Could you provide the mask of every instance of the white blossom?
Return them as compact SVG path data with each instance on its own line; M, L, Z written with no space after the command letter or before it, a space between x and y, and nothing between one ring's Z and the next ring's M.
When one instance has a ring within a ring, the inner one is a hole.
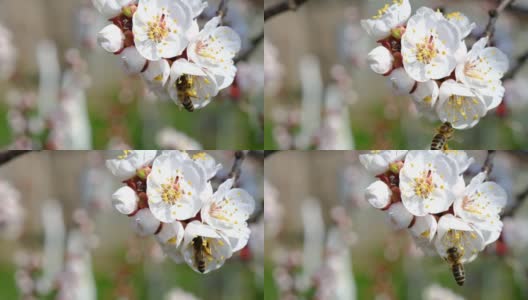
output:
M211 73L184 59L174 61L171 67L170 78L168 84L168 91L171 99L181 106L181 101L180 97L185 94L191 99L195 109L202 108L209 104L213 97L218 94L219 88L215 78ZM186 76L188 87L184 89L179 86L179 81L182 81L182 76Z
M118 15L122 13L122 8L126 6L137 2L137 0L92 0L92 2L94 6L100 13L106 17L113 17Z
M401 198L403 203L410 213L417 216L423 216L429 213L438 213L447 210L455 200L453 189L458 180L457 166L453 161L442 154L441 151L410 151L405 159L404 165L400 172L400 182Z
M170 66L167 60L163 59L156 61L150 61L146 70L141 73L142 78L144 79L150 89L154 92L159 95L159 93L163 94L165 91L165 85L168 80L170 72Z
M127 47L119 54L122 60L123 66L125 70L128 74L138 74L143 71L146 65L147 61L137 50L135 47Z
M483 235L484 241L487 244L494 242L500 235L502 228L502 223L500 219L500 213L507 201L507 195L503 188L494 182L485 181L487 174L483 172L475 176L467 187L463 196L457 199L454 203L454 214L458 217L480 229Z
M153 161L156 156L157 152L156 150L124 150L122 155L120 155L115 159L107 160L106 165L112 174L122 180L128 179L136 175L137 170L149 165Z
M418 82L415 91L411 95L411 97L414 101L419 111L425 114L434 114L435 111L434 108L439 95L439 87L435 80L430 80L425 82Z
M248 226L246 222L254 210L255 202L252 196L244 190L239 188L232 188L234 181L232 178L222 183L210 199L207 199L201 211L201 217L203 222L209 224L214 228L226 232L230 230L239 231Z
M220 233L208 225L201 223L198 221L193 221L187 225L182 246L182 252L184 260L191 268L197 272L200 272L195 261L196 253L195 248L198 245L194 245L196 237L202 237L202 253L204 256L205 267L204 274L219 268L224 264L225 260L232 256L232 249L229 240Z
M446 214L441 217L438 222L437 237L435 241L435 246L437 251L440 256L446 258L447 256L447 250L452 247L457 247L462 254L461 263L470 262L475 259L479 252L483 250L485 246L484 240L481 233L475 228L461 219L456 217L451 214Z
M457 79L469 87L475 89L476 93L480 94L484 100L488 109L493 109L499 105L504 95L504 88L500 80L509 67L508 57L502 51L494 47L486 47L489 39L485 37L481 39L473 45L472 49L467 54L465 60L456 66L456 75Z
M140 54L148 60L156 61L162 58L170 58L180 55L188 44L188 39L186 32L192 27L193 21L192 12L190 6L182 0L143 0L139 2L137 10L133 16L133 29L135 46Z
M211 72L215 77L220 89L223 89L232 84L236 73L233 60L236 54L240 50L241 42L239 35L232 29L226 26L219 26L222 17L218 16L208 21L200 32L191 40L187 50L187 55L189 60L198 66Z
M191 7L193 18L195 18L199 16L208 5L207 1L201 0L187 0L187 4Z
M474 158L469 156L466 151L460 150L442 150L443 154L445 155L453 160L454 160L457 165L458 169L458 173L461 175L465 172L474 161Z
M415 217L415 222L409 229L410 232L417 246L425 253L429 255L436 253L436 252L432 243L436 235L438 223L433 215L428 214L424 216Z
M205 152L200 152L193 155L192 158L204 171L208 180L212 179L216 174L220 169L221 171L222 166L220 163L216 163L216 161L213 156Z
M139 210L133 217L131 217L134 230L141 236L145 236L154 234L158 230L160 225L160 221L156 219L156 218L147 207Z
M404 68L399 68L392 70L392 71L389 76L389 78L393 86L399 93L404 94L410 93L414 86L416 82L415 80L411 78L405 70Z
M378 10L377 15L373 16L371 19L361 20L361 25L366 32L371 36L378 39L386 37L390 35L393 28L404 24L411 14L411 7L408 0L393 0L391 4L385 4L382 8Z
M437 13L427 7L422 7L409 20L401 41L401 51L403 58L404 69L408 72L409 76L417 81L423 82L432 79L439 79L448 76L454 69L456 65L455 53L460 46L461 42L460 34L457 28L443 17L439 17Z
M400 229L407 228L411 223L413 219L413 215L409 212L401 202L397 202L392 204L387 211L389 217L391 222L394 226L395 229Z
M367 170L367 171L373 175L378 175L385 172L389 169L391 163L399 161L403 159L407 153L407 150L385 150L383 151L375 150L367 154L363 154L358 157L361 163Z
M452 127L456 129L466 129L474 127L487 112L487 106L483 98L468 87L449 79L441 84L438 103L436 109L438 116L442 122L447 122L451 123Z
M176 220L185 220L194 217L199 211L202 205L202 201L200 197L201 193L205 191L208 185L204 170L185 153L178 151L166 151L155 159L150 173L147 179L147 193L149 200L149 207L152 212L160 221L169 223Z
M461 12L456 11L450 13L445 16L447 20L451 23L456 26L460 33L460 38L463 39L467 37L476 26L476 23L470 21L468 17L461 13Z
M167 247L171 247L178 248L183 240L184 234L184 227L179 221L175 221L171 223L163 223L160 232L156 234L156 240L161 244Z

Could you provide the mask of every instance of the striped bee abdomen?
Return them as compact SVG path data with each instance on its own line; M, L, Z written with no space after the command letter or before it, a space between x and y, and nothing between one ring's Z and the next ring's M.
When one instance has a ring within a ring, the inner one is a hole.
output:
M462 286L464 284L465 278L465 274L463 264L453 264L451 268L452 268L452 272L454 276L455 280L459 286Z

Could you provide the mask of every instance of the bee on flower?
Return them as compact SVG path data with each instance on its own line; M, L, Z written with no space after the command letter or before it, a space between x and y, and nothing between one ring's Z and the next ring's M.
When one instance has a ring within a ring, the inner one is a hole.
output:
M102 48L121 57L125 71L131 74L140 74L148 87L152 91L160 98L171 99L179 106L190 112L207 106L220 91L232 85L237 72L234 60L241 47L240 36L231 27L220 25L223 15L216 16L207 21L201 30L198 21L198 17L208 5L207 1L157 0L93 0L94 5L104 16L109 17L112 23L103 28L98 35L98 42Z
M129 217L135 231L142 236L153 235L166 255L177 263L186 263L195 271L204 274L219 268L235 253L244 248L248 243L251 231L247 221L253 213L255 205L253 197L243 188L233 188L235 178L228 178L214 191L211 181L223 167L209 153L201 152L193 155L180 151L150 151L126 150L116 159L107 160L107 166L112 173L126 184L117 190L112 196L112 203L117 211Z

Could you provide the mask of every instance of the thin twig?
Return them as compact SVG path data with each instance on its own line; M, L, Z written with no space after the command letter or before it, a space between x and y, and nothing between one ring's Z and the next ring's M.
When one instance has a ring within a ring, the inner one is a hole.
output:
M264 16L264 20L265 22L273 17L285 12L290 11L294 11L303 4L309 0L285 0L281 2L271 6L265 9Z
M241 171L241 167L246 155L245 151L240 150L235 152L235 159L233 163L233 165L229 174L229 178L233 178L235 181L235 186L237 181L240 176Z
M32 152L32 150L7 150L3 151L0 151L0 165L2 165L18 157L27 153Z
M521 70L525 62L526 63L528 60L528 50L525 52L516 59L516 63L505 75L503 79L505 80L509 79L513 79L516 74Z
M487 155L483 165L481 169L481 172L485 172L486 174L486 176L487 178L492 171L493 169L493 160L496 153L496 150L488 150L487 153Z
M262 30L257 36L252 39L249 47L247 48L237 56L234 60L235 63L238 63L240 61L247 60L251 55L258 47L264 38L264 30Z
M227 9L227 4L228 0L221 0L219 4L218 8L216 12L216 15L221 17L222 21L225 16L226 16L228 8Z
M524 202L528 197L528 186L527 188L516 196L516 200L514 204L506 210L503 212L502 216L505 217L510 217L514 215L517 210L521 207Z
M513 0L502 0L496 9L491 10L488 12L489 16L489 20L487 26L486 25L485 35L489 40L488 39L488 44L489 44L493 36L495 30L495 26L498 18L499 16L504 10L506 8L511 4Z

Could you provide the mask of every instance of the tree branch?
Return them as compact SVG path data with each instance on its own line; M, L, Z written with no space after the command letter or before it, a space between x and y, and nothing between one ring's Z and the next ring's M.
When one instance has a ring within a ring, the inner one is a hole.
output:
M481 169L481 171L486 173L486 176L487 178L492 171L493 167L493 160L496 153L496 150L488 150L487 153L487 155L483 165Z
M265 9L264 16L264 20L265 22L273 17L274 17L282 13L289 11L294 11L303 4L309 0L285 0L281 2L271 6Z
M5 151L0 151L0 165L2 165L18 157L27 153L32 152L32 150L3 150Z
M521 70L525 62L526 63L528 60L528 50L526 51L516 59L516 63L513 68L512 68L507 72L503 78L503 80L512 79L513 79L516 74Z
M504 10L506 8L511 5L513 0L502 0L499 4L497 8L489 11L488 13L489 15L489 20L487 26L486 25L485 35L489 40L488 39L488 44L489 44L493 36L495 30L495 26L499 16Z
M237 182L241 172L241 167L246 155L245 151L240 150L235 152L235 159L233 163L233 165L229 174L229 178L233 178L235 182L234 184L236 187L236 182Z
M238 63L240 61L247 60L251 55L257 48L264 38L264 30L262 30L258 35L251 40L250 46L238 55L234 60L235 63Z
M218 8L216 12L216 15L221 17L222 21L223 19L227 13L228 7L227 9L227 4L228 0L221 0L219 4Z

